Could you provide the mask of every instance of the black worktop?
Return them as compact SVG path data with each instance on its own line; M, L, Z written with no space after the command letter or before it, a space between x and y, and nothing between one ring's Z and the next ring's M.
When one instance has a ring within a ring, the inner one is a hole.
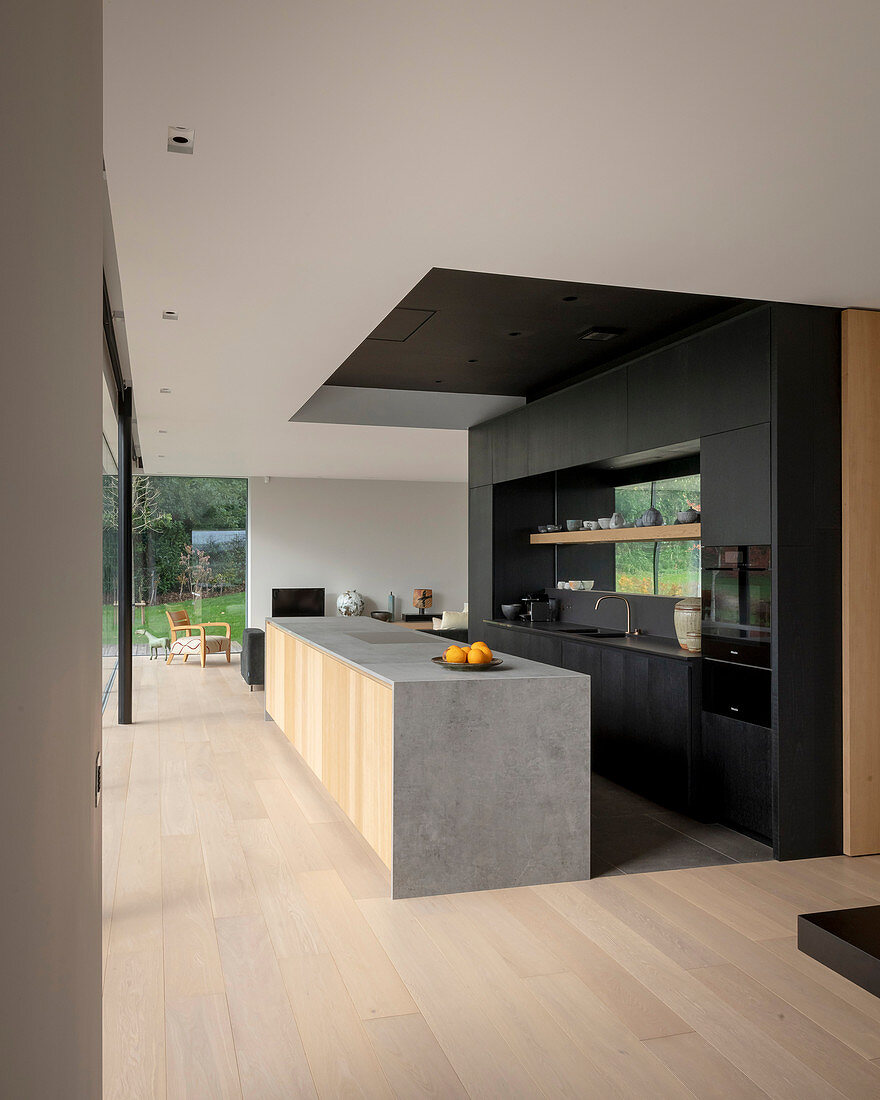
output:
M676 640L654 635L645 634L626 636L580 634L572 632L580 624L568 622L527 623L520 621L484 619L485 624L542 635L554 634L567 640L579 643L612 647L651 655L684 660L697 660L701 655L688 652L682 649ZM585 631L591 628L584 626Z

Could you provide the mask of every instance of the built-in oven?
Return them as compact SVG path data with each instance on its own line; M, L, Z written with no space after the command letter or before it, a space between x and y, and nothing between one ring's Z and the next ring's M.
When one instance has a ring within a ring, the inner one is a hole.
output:
M737 546L704 546L702 550L702 655L707 658L769 669L771 665L771 550L767 545Z

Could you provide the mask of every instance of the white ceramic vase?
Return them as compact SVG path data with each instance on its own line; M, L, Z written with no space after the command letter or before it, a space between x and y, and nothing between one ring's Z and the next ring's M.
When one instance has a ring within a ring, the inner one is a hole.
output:
M698 653L701 649L701 599L697 597L688 597L676 603L674 609L674 624L678 641L682 649L689 652Z
M362 615L365 606L363 597L355 590L347 590L339 595L336 605L338 614L344 616L353 617Z

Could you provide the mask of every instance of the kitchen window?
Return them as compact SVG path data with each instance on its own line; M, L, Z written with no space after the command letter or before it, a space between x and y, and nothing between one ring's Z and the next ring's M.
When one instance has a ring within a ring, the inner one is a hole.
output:
M670 596L695 596L700 592L700 541L660 541L655 542L618 543L615 547L615 590L624 593ZM621 514L628 524L632 524L649 508L654 506L661 514L665 524L674 524L677 512L691 508L700 512L700 474L683 476L615 487L615 510Z

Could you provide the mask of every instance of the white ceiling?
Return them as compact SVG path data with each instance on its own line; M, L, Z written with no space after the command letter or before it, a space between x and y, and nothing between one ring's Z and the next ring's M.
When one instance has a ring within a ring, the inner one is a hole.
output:
M433 266L558 279L843 306L880 307L880 218L877 214L880 5L874 0L540 0L299 0L105 0L106 161L144 461L153 472L456 480L466 475L464 431L289 423L288 419L422 276ZM195 127L194 156L166 153L168 124ZM179 311L178 322L161 321L165 308Z

